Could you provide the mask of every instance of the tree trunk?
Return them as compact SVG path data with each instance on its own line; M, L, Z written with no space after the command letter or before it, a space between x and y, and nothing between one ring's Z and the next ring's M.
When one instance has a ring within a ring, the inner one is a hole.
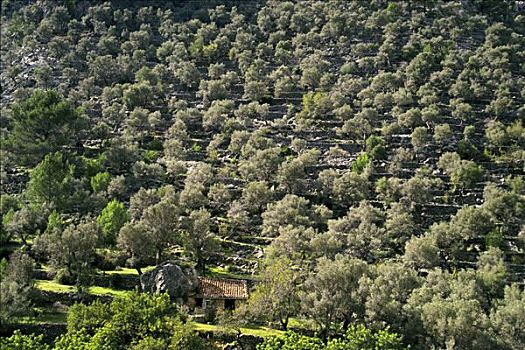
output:
M242 349L240 350L244 350L244 347L241 341L242 337L242 333L238 328L237 330L237 334L236 339L237 345Z
M350 319L346 317L345 318L343 324L343 330L347 330L350 324Z
M197 270L201 272L202 276L205 276L206 274L206 265L204 259L200 258L198 258L197 263Z
M322 326L322 328L319 333L319 337L324 340L326 340L328 337L328 328L326 326Z
M287 330L287 328L289 321L289 317L285 316L287 317L281 318L280 319L281 329L285 331Z
M161 261L162 251L162 249L158 248L156 254L156 265L159 265Z

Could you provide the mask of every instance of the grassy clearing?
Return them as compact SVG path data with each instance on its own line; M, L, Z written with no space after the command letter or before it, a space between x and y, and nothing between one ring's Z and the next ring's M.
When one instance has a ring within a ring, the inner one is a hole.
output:
M120 269L105 271L100 271L99 274L114 275L119 275L134 276L138 276L138 272L134 269L130 268L118 268Z
M75 292L75 288L74 286L64 285L59 283L52 280L36 280L35 283L35 287L40 290L58 293L68 293Z
M58 293L72 293L76 292L76 288L74 286L64 285L59 283L55 281L45 280L36 280L35 285L36 288L45 291L53 292ZM124 296L130 291L118 290L114 289L105 287L95 286L91 286L88 290L90 294L99 295L107 295L115 297Z
M261 337L266 337L283 335L284 331L258 326L247 326L239 329L243 334L256 336ZM195 329L198 331L211 332L224 331L228 329L221 326L209 324L194 322Z
M120 267L114 270L102 271L100 271L99 274L115 275L132 276L138 276L138 271L137 273L136 269L123 267L123 268ZM143 273L153 270L156 266L148 266L141 269Z
M289 319L288 328L291 329L296 330L311 331L315 331L319 330L318 328L312 320L309 320L301 318L293 318L293 317Z
M115 297L121 297L125 296L131 292L129 291L112 289L112 288L103 287L97 286L93 286L89 288L89 292L90 294L99 295L109 295Z

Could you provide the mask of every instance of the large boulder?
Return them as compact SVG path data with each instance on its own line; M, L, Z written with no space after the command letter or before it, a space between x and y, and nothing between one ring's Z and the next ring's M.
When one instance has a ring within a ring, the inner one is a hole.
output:
M141 275L140 279L141 289L146 292L159 293L169 292L168 293L172 299L185 299L196 291L197 285L197 276L195 270L191 268L183 268L172 262L168 261L159 265L154 269Z

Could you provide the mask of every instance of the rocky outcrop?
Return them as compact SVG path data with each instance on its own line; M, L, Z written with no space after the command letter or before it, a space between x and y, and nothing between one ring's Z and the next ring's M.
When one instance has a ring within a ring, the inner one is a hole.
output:
M195 270L191 268L184 268L172 262L167 261L159 265L154 269L140 276L140 283L142 291L156 293L162 293L167 292L171 298L184 300L196 290L197 286L197 276Z

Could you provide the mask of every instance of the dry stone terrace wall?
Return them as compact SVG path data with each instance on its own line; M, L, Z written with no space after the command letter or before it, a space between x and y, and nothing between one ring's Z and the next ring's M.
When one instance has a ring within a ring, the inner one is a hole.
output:
M486 31L492 22L484 19L464 27L452 38L439 37L440 30L459 25L447 22L448 13L462 4L449 5L441 4L439 8L422 11L417 19L410 19L410 10L421 10L421 5L400 5L389 13L384 5L361 10L347 21L355 24L337 34L330 34L325 14L315 19L318 23L310 27L313 39L305 36L307 30L286 30L281 34L275 28L263 29L264 13L257 13L259 4L255 7L241 6L244 18L235 18L243 23L231 30L253 35L248 45L244 47L241 40L226 30L232 21L211 30L209 43L222 34L230 40L227 48L242 47L235 52L223 52L219 46L216 54L209 55L188 53L199 34L197 27L206 28L207 22L196 24L188 36L176 25L168 31L161 23L149 22L152 50L171 40L185 44L187 58L196 68L196 82L218 80L208 72L213 64L222 63L224 73L234 73L238 79L232 84L220 83L225 89L220 99L232 100L234 107L226 115L218 130L208 130L199 119L186 123L188 138L182 163L205 162L212 164L222 182L231 186L234 196L239 196L248 181L239 174L237 165L242 158L228 150L232 130L226 130L225 122L234 118L234 111L253 100L245 97L247 82L254 80L262 81L269 93L258 101L268 105L269 114L257 117L240 128L251 133L265 127L268 131L266 136L285 151L291 147L294 139L305 139L307 149L319 148L320 154L317 164L307 169L306 188L299 194L319 205L317 177L322 170L335 169L339 174L349 171L361 152L366 150L365 138L340 134L347 121L367 108L377 108L378 116L370 120L371 131L366 134L382 135L383 125L394 123L400 119L399 114L413 108L423 109L429 105L424 99L435 91L439 116L433 120L410 123L391 135L384 136L385 159L372 160L374 170L368 179L371 187L381 177L399 177L402 186L423 167L428 167L431 177L442 179L443 187L432 191L432 200L417 206L413 214L419 235L436 222L447 220L463 205L483 205L483 188L490 182L502 187L508 175L523 175L523 158L498 161L493 157L474 159L485 170L482 178L468 189L457 189L437 163L442 153L457 151L465 126L472 125L476 128L471 141L482 155L484 151L486 123L495 116L488 106L494 101L494 84L476 76L482 74L476 62L484 52L500 58L520 46L509 35L492 44ZM171 62L158 54L146 54L145 65L151 68L162 67L168 77L157 97L147 107L149 111L161 111L161 121L147 132L146 140L169 140L168 130L177 118L176 113L185 105L205 114L213 103L202 96L198 83L190 87L173 77L179 61ZM67 77L58 73L51 86L67 92L69 88L78 93L69 93L69 99L85 107L93 125L104 119L104 110L114 101L103 98L103 88L124 83L135 83L134 74L99 85L93 83L92 62L83 62L88 66L79 68L76 84L62 87ZM37 41L34 54L21 55L20 62L2 62L7 69L18 64L23 68L2 91L2 107L8 110L16 88L40 86L33 78L35 66L67 66L68 62L59 62L44 50L47 46ZM223 256L216 261L226 261L241 267L244 272L254 272L254 260L262 241L254 239L254 245L235 244L236 234L223 243ZM327 112L312 118L312 125L302 125L299 115L304 108L304 96L310 92L322 92L332 100ZM326 83L315 86L300 83L301 77L310 67L302 68L301 63L315 52L328 63ZM276 97L272 73L283 67L290 71L289 75L294 79L292 90ZM2 190L9 193L20 193L26 180L17 170L8 168ZM271 40L272 35L290 41L290 58L281 63L276 62L277 40L266 49L257 46ZM508 111L496 118L507 126L514 120L523 98L516 89L509 92L512 102ZM504 62L500 67L484 66L503 70L510 81L523 88L523 73L514 62ZM393 94L404 89L411 90L412 98L406 103L394 101L382 105L374 99L381 94ZM466 81L465 90L481 84L487 90L482 97L472 97L463 92L455 93L447 78L453 83ZM396 152L401 146L413 152L412 159L403 163L396 175L390 171ZM412 145L411 135L417 125L424 128L430 135L424 146L417 149ZM438 124L449 124L452 134L443 145L431 138ZM84 152L88 145L95 154L112 142L107 139L88 137L84 142ZM123 135L132 109L125 106L124 121L112 128L109 139ZM458 98L470 105L471 111L461 118L454 116ZM373 87L376 77L384 72L397 74L395 82L379 82ZM372 190L368 200L380 209L389 205ZM252 219L251 235L259 237L261 220L257 213ZM89 27L84 29L93 46L106 32L96 33ZM225 140L217 146L215 156L208 150L212 141L221 131ZM363 87L347 92L338 86L358 79ZM335 105L348 105L352 113L344 117L337 116ZM336 217L344 216L348 208L332 204ZM331 157L328 150L337 146L345 151L342 156ZM262 66L247 73L258 57ZM216 217L226 217L226 209L213 212ZM409 29L414 22L425 29L418 31ZM175 183L180 191L183 185L183 175ZM162 159L167 153L161 148L156 159ZM80 94L82 84L86 85L90 93ZM270 1L268 7L280 7L278 1ZM286 194L276 191L276 201ZM241 56L243 50L251 55L248 59ZM474 76L462 79L462 72ZM338 102L338 93L347 94ZM510 236L506 244L513 247ZM9 80L3 72L3 82ZM346 5L338 2L335 8ZM431 92L420 92L427 87Z

